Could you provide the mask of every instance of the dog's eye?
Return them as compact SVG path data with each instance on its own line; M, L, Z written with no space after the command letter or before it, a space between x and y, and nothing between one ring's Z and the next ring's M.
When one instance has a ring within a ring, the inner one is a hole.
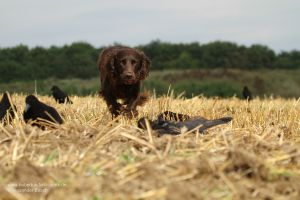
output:
M126 59L122 59L121 62L124 66L126 63Z
M135 60L133 60L131 61L132 65L134 65L138 62Z

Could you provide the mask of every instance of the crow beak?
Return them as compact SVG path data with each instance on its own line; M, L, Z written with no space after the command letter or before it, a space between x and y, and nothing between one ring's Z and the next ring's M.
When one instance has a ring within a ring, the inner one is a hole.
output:
M27 103L24 111L25 112L27 112L30 108L31 106L28 104Z

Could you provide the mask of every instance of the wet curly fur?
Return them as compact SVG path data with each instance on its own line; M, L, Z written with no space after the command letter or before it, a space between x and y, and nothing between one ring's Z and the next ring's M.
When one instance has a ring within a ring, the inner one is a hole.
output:
M137 113L136 107L144 104L148 99L149 94L140 92L141 85L141 81L147 77L149 73L150 61L148 57L141 51L132 48L119 46L115 46L113 47L109 47L104 49L99 56L98 63L98 68L100 72L101 89L100 94L104 99L113 117L123 114L129 117L137 116L138 112ZM123 101L122 104L118 102L119 99Z

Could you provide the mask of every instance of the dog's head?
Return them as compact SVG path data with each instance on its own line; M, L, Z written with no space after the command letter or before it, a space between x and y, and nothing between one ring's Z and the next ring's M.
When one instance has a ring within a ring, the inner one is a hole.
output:
M144 79L148 76L149 72L150 62L149 58L142 52L134 49L128 48L122 48L115 52L115 53L111 59L110 62L111 68L113 75L119 79L122 83L126 85L130 85L134 84L140 80Z

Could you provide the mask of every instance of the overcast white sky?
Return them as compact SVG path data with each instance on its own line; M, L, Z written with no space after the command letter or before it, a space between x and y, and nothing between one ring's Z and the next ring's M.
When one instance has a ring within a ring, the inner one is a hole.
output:
M168 42L196 42L205 43L217 40L233 41L239 44L250 45L256 43L264 44L277 51L300 49L300 0L171 0L83 0L0 0L0 47L8 47L17 45L21 43L33 47L38 45L48 47L52 45L63 45L78 41L88 42L97 47L112 44L116 42L133 46L140 44L146 44L155 39Z

